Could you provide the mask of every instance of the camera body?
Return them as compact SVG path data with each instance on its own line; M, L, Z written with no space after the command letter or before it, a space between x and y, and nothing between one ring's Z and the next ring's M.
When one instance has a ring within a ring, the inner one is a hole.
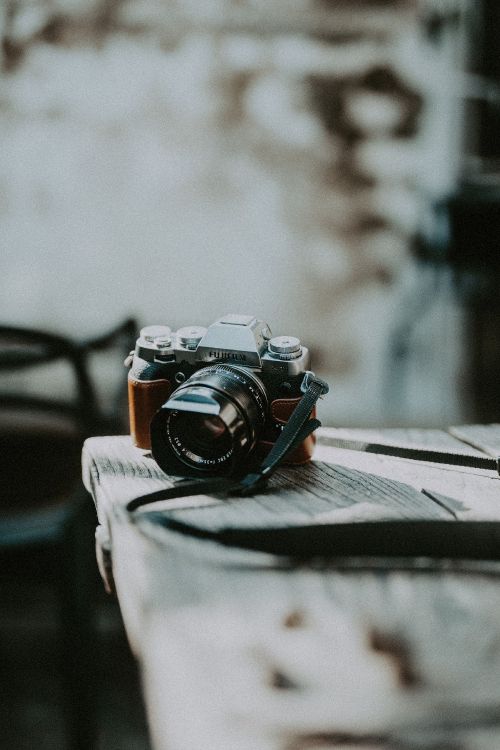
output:
M294 336L273 337L267 323L252 316L230 314L224 316L208 327L188 326L173 332L166 326L149 326L141 330L134 353L129 359L128 389L131 433L134 444L141 449L151 449L160 466L168 473L184 476L215 474L234 474L249 468L269 452L302 396L302 388L310 363L309 350ZM288 463L304 463L312 457L315 438L311 435L288 457Z

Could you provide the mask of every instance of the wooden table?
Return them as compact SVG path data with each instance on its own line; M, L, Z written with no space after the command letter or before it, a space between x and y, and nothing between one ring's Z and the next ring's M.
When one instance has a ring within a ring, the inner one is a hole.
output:
M171 484L152 458L132 446L128 437L88 439L83 452L83 480L97 503L99 550L111 551L114 580L130 644L140 663L152 741L155 750L407 750L500 750L500 562L484 560L363 557L363 538L359 539L360 555L298 561L258 551L243 550L181 534L152 521L146 507L130 518L123 508L127 499ZM390 520L500 521L500 478L493 468L476 468L375 454L384 443L399 446L406 457L422 447L450 454L450 461L474 462L477 458L500 455L500 425L449 430L320 430L315 461L309 466L279 471L267 492L251 498L220 499L202 496L167 501L160 506L173 517L205 529L285 526L373 521L383 524Z

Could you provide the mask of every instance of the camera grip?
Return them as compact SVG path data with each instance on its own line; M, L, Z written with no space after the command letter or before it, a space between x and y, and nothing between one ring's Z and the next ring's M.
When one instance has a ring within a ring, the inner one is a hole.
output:
M150 424L154 415L169 397L172 391L172 385L168 380L162 379L151 381L140 381L129 376L128 383L129 411L131 436L135 447L151 450Z

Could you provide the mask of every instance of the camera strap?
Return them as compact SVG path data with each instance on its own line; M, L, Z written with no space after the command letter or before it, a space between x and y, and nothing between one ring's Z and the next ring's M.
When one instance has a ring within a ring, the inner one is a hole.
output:
M290 452L296 448L322 424L318 420L310 417L313 408L320 397L328 393L329 388L325 381L308 371L302 385L303 395L273 447L256 471L249 473L240 480L224 477L218 477L182 481L171 487L134 498L127 504L126 509L131 512L144 505L165 500L203 494L248 495L261 488Z

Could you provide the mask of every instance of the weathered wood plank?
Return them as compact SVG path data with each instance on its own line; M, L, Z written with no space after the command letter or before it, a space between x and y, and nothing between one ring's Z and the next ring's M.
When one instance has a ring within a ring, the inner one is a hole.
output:
M187 522L194 521L197 526L213 531L228 527L245 528L287 527L294 525L317 523L344 523L348 521L403 519L453 519L453 513L406 484L345 468L339 465L331 466L320 463L312 463L307 466L288 469L273 478L267 491L250 497L228 499L217 505L173 511L169 514Z
M426 495L405 484L338 465L333 467L324 463L314 462L306 466L282 469L272 480L267 490L252 497L221 501L203 496L167 501L163 506L170 508L196 508L196 515L211 528L220 528L224 526L286 526L291 524L345 522L359 520L385 520L397 518L454 518L453 513ZM171 482L150 457L131 446L129 438L97 438L86 442L84 452L84 471L87 486L97 497L101 524L105 522L114 501L122 505L136 495L163 487L171 486ZM210 511L201 509L207 505L211 507Z
M492 424L488 425L471 425L451 427L449 430L450 434L467 444L486 453L495 458L500 457L500 424Z
M475 456L479 457L485 454L483 450L463 443L458 437L443 430L435 429L405 428L373 429L364 429L332 428L322 428L318 435L318 440L323 445L334 445L335 441L342 440L347 442L351 441L369 444L391 445L420 450L428 449L456 454Z
M479 732L493 734L481 750L497 750L500 733L500 681L500 640L497 636L500 593L497 580L453 575L342 573L326 569L286 571L262 565L262 556L256 555L257 564L235 564L231 554L225 562L220 550L213 556L213 545L172 536L168 544L157 547L158 565L153 586L146 587L140 648L149 717L155 750L178 750L201 746L208 750L230 750L330 747L342 747L341 736L352 738L346 747L413 747L416 741L421 750L449 747L475 750ZM324 736L325 744L312 740Z
M364 430L352 430L328 428L321 431L320 440L322 445L377 454L456 466L493 470L497 471L497 462L488 455L454 438L449 434L439 430L431 430L427 431L418 429Z
M198 496L167 501L154 507L181 508L220 507L220 516L229 526L235 512L241 525L268 524L346 522L358 520L381 520L393 518L438 518L450 514L460 520L500 520L500 485L498 475L492 471L465 469L458 471L445 466L362 453L322 445L323 433L321 429L316 454L318 460L307 466L280 470L273 480L272 490L244 500L221 501L214 497ZM83 453L83 469L86 486L96 497L100 523L106 525L112 506L122 506L135 496L171 486L172 482L159 468L151 456L135 448L127 436L109 438L92 438L86 442ZM206 516L216 522L217 512Z
M366 453L330 447L319 444L316 449L315 458L320 461L353 469L382 477L390 478L410 485L420 491L424 490L430 494L450 498L455 502L447 503L447 507L461 520L500 520L500 482L497 472L493 471L456 467Z
M173 482L159 467L150 454L134 447L129 436L115 436L111 437L96 437L86 440L82 453L82 475L85 486L94 498L100 523L107 527L109 517L115 506L123 507L130 500L137 496L173 486ZM181 498L169 502L168 508L185 507L207 503L220 502L213 498L197 496L196 498Z

